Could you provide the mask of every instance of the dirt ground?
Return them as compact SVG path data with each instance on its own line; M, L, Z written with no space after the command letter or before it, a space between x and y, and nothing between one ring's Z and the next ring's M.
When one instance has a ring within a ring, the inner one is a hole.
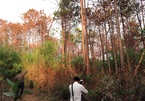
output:
M24 94L21 99L16 100L19 101L43 101L41 100L36 96L34 95ZM5 97L4 100L5 101L13 101L13 98L9 97Z
M24 95L23 96L20 100L19 98L18 101L41 101L37 96L33 95L26 94Z

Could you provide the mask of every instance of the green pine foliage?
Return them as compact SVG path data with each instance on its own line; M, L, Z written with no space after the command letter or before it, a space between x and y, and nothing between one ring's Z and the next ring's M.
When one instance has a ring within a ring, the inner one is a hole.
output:
M40 55L42 56L40 57L43 57L45 62L48 67L56 67L55 64L57 64L57 63L59 59L57 56L58 54L57 55L58 46L57 42L50 41L46 41L39 50L38 50Z
M46 67L50 67L54 68L57 67L58 64L60 59L58 57L58 52L57 54L58 47L58 43L53 41L47 41L45 42L44 42L42 46L34 50L30 53L27 53L22 56L23 63L24 67L26 67L32 65L38 65L42 62L44 62L46 65Z
M21 63L21 61L20 54L11 48L9 48L5 46L1 46L0 49L0 75L4 78L12 78L17 72L19 70L22 68Z

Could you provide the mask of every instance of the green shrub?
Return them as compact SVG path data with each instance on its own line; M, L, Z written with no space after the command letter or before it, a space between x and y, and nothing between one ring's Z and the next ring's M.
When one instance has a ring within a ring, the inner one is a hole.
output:
M14 84L11 80L7 79L7 81L10 86L12 90L12 92L7 92L3 93L4 95L12 97L11 96L14 98L14 101L18 101L17 100L19 97L18 93L19 89L18 85L19 87L19 82L18 81L15 83Z
M68 100L70 97L69 89L68 85L64 84L60 84L60 83L56 85L55 90L57 93L56 95L58 96L58 99L64 100Z
M6 47L2 47L4 46L0 47L0 75L5 78L10 78L14 76L16 75L14 74L16 74L18 70L22 69L21 62L20 54L14 50L10 48Z
M57 42L50 41L46 41L45 43L44 41L44 44L38 48L34 50L30 53L28 53L24 54L22 58L23 62L23 65L26 67L32 65L40 65L41 62L44 62L47 67L53 67L51 68L55 67L54 68L58 66L59 60L60 59L56 56L58 55L57 52L58 47Z
M101 101L102 97L103 99L103 94L96 89L92 90L90 90L88 96L87 94L87 98L91 100L92 101Z
M83 64L83 57L82 56L78 56L78 57L72 59L71 64L75 69L77 72L82 72L84 68L82 67L84 67Z

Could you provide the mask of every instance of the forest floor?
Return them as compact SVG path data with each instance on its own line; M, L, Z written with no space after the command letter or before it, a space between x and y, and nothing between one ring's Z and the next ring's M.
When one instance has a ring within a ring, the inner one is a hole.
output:
M39 90L39 92L36 90L32 89L28 87L25 87L22 97L16 101L68 101L66 100L57 100L59 99L57 95L55 97L50 94L48 93L50 92L40 92ZM2 95L2 101L14 101L13 97L8 97L4 95L3 96L1 92L0 91L0 95ZM9 86L5 85L4 86L7 92L8 91L10 90L11 91L9 88ZM1 98L0 100L1 101Z
M38 95L32 94L23 94L23 96L19 99L16 101L49 101L47 100L41 100L40 97L36 96ZM13 101L13 98L11 97L7 97L3 100L6 101Z
M41 98L43 97L41 96L39 96L35 94L23 94L21 98L16 101L48 101L50 100L46 99L46 97ZM13 101L13 98L8 97L3 101Z
M24 92L21 98L16 101L53 101L52 100L52 98L48 97L50 96L44 93L41 93L39 94L32 91L34 90L26 88L24 91ZM13 98L11 97L2 96L4 97L4 100L2 101L13 101ZM51 100L50 100L50 99L51 99Z
M37 96L33 94L24 94L22 98L17 100L20 101L41 101L43 100L39 100L41 99Z

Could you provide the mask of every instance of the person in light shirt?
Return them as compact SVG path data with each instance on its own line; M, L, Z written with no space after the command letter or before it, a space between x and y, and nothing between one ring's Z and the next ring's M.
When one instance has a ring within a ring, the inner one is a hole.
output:
M74 83L69 85L70 99L70 101L81 101L82 97L81 99L82 95L82 93L86 93L87 95L88 91L83 85L78 82L80 82L80 78L78 77L74 77Z

